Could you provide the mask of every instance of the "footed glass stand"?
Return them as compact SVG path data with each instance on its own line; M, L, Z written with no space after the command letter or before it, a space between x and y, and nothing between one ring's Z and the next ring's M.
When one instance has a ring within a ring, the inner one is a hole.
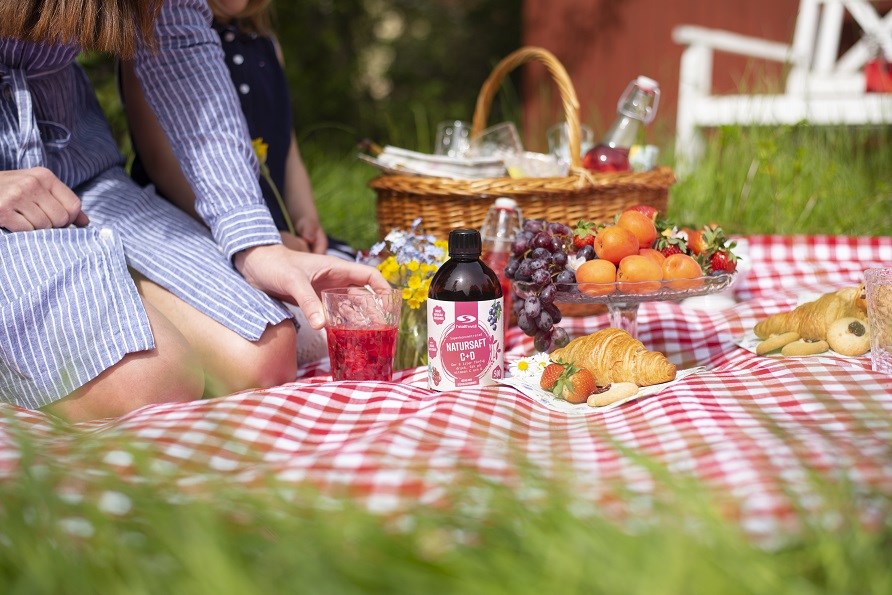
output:
M607 306L611 327L622 329L637 339L637 319L638 309L641 303L656 301L679 301L692 297L717 293L729 288L735 278L735 274L722 274L691 279L683 279L667 281L621 282L603 284L585 283L557 284L555 303L560 310L561 304L601 304ZM538 287L531 282L514 281L513 286L519 297L538 295Z

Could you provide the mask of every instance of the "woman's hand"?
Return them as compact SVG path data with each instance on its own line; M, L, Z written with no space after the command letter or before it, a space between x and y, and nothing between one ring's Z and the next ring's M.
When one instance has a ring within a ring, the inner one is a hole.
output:
M29 169L0 171L0 226L12 232L54 228L64 228L71 224L83 227L89 223L88 217L81 209L81 201L71 190L48 169L41 167L35 167Z
M281 243L250 248L236 254L234 261L236 267L249 283L272 297L296 304L302 309L313 328L320 329L324 326L325 320L321 302L317 294L323 289L337 287L369 285L377 289L389 289L389 284L375 267L350 262L334 257L292 250Z
M294 235L287 231L281 231L280 234L283 244L289 249L301 252L311 252L308 243L302 238Z
M316 254L325 254L328 247L328 238L317 217L313 216L302 216L295 219L295 230L298 236L306 242L312 252Z

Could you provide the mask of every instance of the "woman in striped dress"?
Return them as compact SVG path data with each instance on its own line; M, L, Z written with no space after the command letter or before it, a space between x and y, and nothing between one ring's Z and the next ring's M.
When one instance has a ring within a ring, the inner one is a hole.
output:
M185 400L288 381L295 375L295 327L278 298L298 303L315 329L325 323L316 291L327 286L370 284L384 289L388 285L375 269L326 256L285 249L259 190L256 162L205 0L124 0L114 3L84 0L75 13L64 0L22 0L0 3L0 400L27 408L47 407L72 420L118 415L150 402ZM128 178L122 168L123 162L83 70L73 61L82 47L135 58L136 73L195 193L195 207L205 226Z

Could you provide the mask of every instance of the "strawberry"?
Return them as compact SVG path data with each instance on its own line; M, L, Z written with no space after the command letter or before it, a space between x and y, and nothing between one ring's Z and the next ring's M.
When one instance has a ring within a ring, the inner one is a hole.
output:
M586 402L588 396L597 389L595 379L590 370L583 368L577 368L571 364L553 363L546 367L540 380L540 386L550 391L558 397L574 404Z
M571 367L568 371L564 380L559 382L555 389L557 396L573 404L584 403L587 399L597 388L595 379L592 373L586 368L574 369Z
M594 223L588 221L580 220L573 230L572 242L573 242L574 251L577 251L587 245L593 246L594 244L596 232L596 227Z
M673 254L687 253L687 246L683 239L679 237L663 236L658 238L654 244L654 248L662 253L665 258Z
M732 273L736 270L737 264L737 257L729 251L725 250L717 250L711 254L708 264L709 271L713 273Z
M557 383L560 377L566 371L566 365L559 363L549 363L544 370L540 378L540 386L546 390L551 391Z
M707 273L732 273L736 270L737 264L737 256L733 254L732 250L736 246L736 242L729 242L723 231L719 226L705 228L703 234L703 238L707 246L699 257L701 265Z

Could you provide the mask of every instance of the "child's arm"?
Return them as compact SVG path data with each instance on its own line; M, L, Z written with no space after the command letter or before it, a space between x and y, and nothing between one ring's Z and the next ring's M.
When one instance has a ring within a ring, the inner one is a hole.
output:
M327 237L320 223L309 176L300 154L295 135L292 133L290 146L286 160L284 198L288 212L294 224L296 234L307 243L309 250L315 253L322 254L326 252L328 245Z

